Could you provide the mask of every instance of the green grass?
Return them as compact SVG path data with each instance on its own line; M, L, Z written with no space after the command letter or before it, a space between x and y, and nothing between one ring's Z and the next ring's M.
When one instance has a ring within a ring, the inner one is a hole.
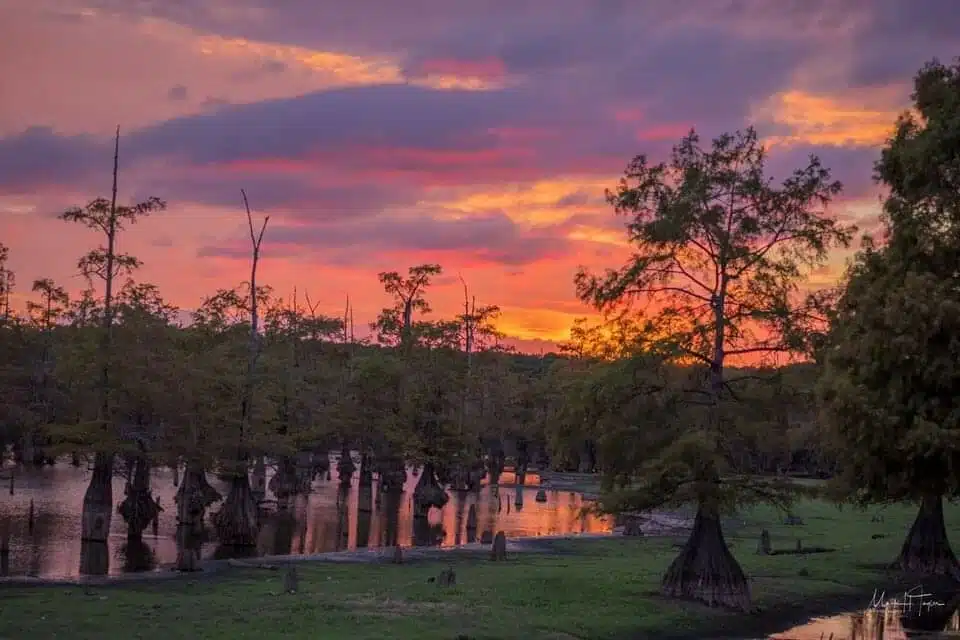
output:
M279 595L282 575L276 571L236 569L212 576L92 588L53 586L0 588L0 638L205 638L282 638L451 640L461 633L473 639L616 639L677 636L710 637L776 625L791 626L799 612L825 613L838 606L866 606L873 589L892 585L893 578L879 566L893 559L915 512L909 505L886 509L884 523L870 523L871 513L839 509L821 502L805 502L794 510L805 521L802 526L779 525L783 515L768 507L753 508L727 526L729 544L751 578L754 600L769 612L759 618L706 609L694 604L663 600L655 595L661 575L675 553L674 540L626 538L550 541L551 554L512 554L506 563L491 563L483 556L452 555L449 561L457 572L458 586L447 590L427 581L448 563L424 562L403 565L314 563L299 565L301 591L293 595ZM775 548L793 548L799 536L805 545L837 548L835 553L759 557L755 552L760 529L768 528ZM960 508L947 507L948 531L960 530Z

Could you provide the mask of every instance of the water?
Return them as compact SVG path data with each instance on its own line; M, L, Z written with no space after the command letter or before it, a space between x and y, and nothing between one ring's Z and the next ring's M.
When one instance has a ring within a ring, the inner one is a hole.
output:
M309 554L390 545L398 541L402 546L425 545L449 546L469 542L466 521L470 505L476 505L478 532L503 530L508 537L609 532L612 526L608 520L581 513L586 503L578 493L547 489L547 503L534 501L540 480L534 472L526 475L526 487L509 486L516 481L510 472L502 474L498 500L490 486L475 494L459 495L450 491L450 502L441 510L431 510L429 529L413 525L411 495L418 479L409 474L404 493L392 516L388 500L375 491L365 494L355 485L345 492L338 491L336 470L330 481L315 481L312 494L298 498L290 512L267 515L260 533L255 555ZM56 578L73 578L81 575L80 515L83 497L91 471L61 463L49 468L17 467L14 496L9 495L6 481L0 484L0 521L5 520L11 530L9 574ZM108 546L110 574L170 568L177 556L173 474L168 468L154 469L152 488L163 508L156 537L148 527L140 547L128 546L125 522L115 512ZM242 551L219 548L215 539L202 545L202 559L236 556ZM114 500L117 504L124 496L124 478L114 478ZM34 501L35 521L32 533L27 529L30 499ZM225 497L227 488L211 474L209 480ZM514 505L517 492L522 494L522 508ZM383 502L378 509L374 503L379 499Z
M902 610L894 606L868 609L862 612L842 614L828 617L816 618L806 623L769 636L769 640L902 640L921 638L927 640L953 638L960 638L960 615L951 604L941 603L943 607L927 609L919 620L906 621L907 626L912 628L905 629ZM929 630L923 631L914 629L915 626L922 626Z

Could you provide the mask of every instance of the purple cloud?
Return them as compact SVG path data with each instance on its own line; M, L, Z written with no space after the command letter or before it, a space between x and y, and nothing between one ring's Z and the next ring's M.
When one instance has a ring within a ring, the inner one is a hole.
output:
M95 174L108 175L112 165L112 152L102 141L86 136L60 136L48 127L31 127L18 134L0 139L0 190L9 193L28 193L43 185L62 183L74 183L88 179Z
M502 212L495 211L457 219L437 218L426 215L411 217L382 216L375 218L346 220L334 223L303 226L280 225L270 229L265 254L294 256L308 254L315 255L318 250L328 249L339 253L337 262L342 264L351 254L356 263L369 262L368 252L388 251L433 253L454 252L463 260L521 265L568 253L570 245L556 226L524 231ZM248 257L249 249L239 243L222 246L203 246L197 252L198 257L222 257L239 260ZM330 256L324 255L320 259L325 260Z

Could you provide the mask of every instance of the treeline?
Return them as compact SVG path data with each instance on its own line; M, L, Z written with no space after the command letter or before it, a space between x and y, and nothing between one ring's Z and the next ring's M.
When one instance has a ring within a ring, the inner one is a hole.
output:
M508 457L522 467L532 463L555 471L604 472L606 432L597 411L601 405L622 407L622 420L630 423L629 404L636 392L626 356L614 358L582 324L560 352L538 356L511 352L494 328L496 307L470 308L456 319L433 321L412 315L409 349L401 349L403 295L377 319L372 339L357 340L348 306L342 319L320 314L308 296L276 297L269 287L260 287L261 351L253 383L258 390L245 437L261 453L282 460L299 452L360 451L369 471L378 473L380 462L394 455L414 464L433 463L442 484L470 490L480 479L460 467L481 464L486 473L496 475ZM239 414L250 328L248 287L219 291L202 302L184 327L177 308L165 301L155 286L128 280L115 298L110 368L111 418L117 429L101 430L95 400L100 379L96 353L102 341L103 301L90 289L73 299L51 280L37 280L25 314L11 310L4 316L0 338L3 362L0 442L11 447L17 462L52 464L56 455L89 453L112 435L111 449L133 455L146 446L152 460L172 464L197 455L210 465L231 453L240 433ZM795 365L780 370L740 369L733 373L756 388L742 388L755 402L776 381L779 413L759 420L744 414L734 451L742 468L757 473L828 474L832 469L820 451L810 402L816 375L811 365ZM382 277L408 284L421 279L413 305L422 308L428 301L430 265L421 265L404 277L392 272ZM605 398L589 395L597 384L606 386ZM677 365L676 383L687 378L686 367Z

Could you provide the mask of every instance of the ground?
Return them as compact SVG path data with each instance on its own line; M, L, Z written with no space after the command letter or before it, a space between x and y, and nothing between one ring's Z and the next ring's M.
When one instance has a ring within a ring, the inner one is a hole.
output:
M602 540L549 540L538 545L543 553L513 553L505 563L490 562L487 555L448 554L441 560L418 560L404 565L299 563L300 591L293 595L280 595L284 570L232 569L210 575L105 587L9 586L0 588L0 638L201 638L282 638L451 640L455 638L549 640L756 636L792 626L805 616L866 608L875 589L908 585L882 566L893 560L916 512L912 505L885 509L883 522L870 521L876 511L842 510L822 502L805 502L794 510L805 524L793 527L781 524L783 515L768 507L755 507L728 523L728 541L752 581L754 600L765 612L753 617L715 611L693 604L662 600L656 594L659 580L681 540L619 537ZM831 554L757 556L759 531L769 529L774 549L795 549L798 537L804 547L835 547ZM449 565L457 572L457 586L449 589L427 581ZM960 507L946 507L948 532L960 531Z

